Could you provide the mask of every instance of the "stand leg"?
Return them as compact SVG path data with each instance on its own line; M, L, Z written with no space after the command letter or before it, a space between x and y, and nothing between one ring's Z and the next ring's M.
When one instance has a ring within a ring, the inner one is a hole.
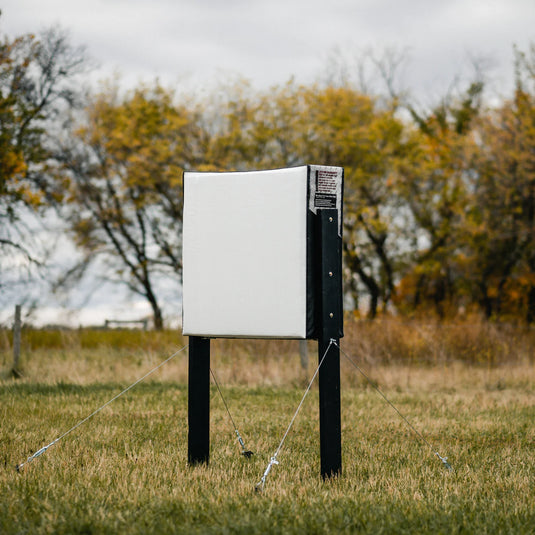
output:
M210 339L192 336L189 340L188 399L188 464L193 465L209 462L210 438L209 426L210 422Z
M342 310L341 297L342 293L341 270L341 239L338 234L338 210L321 210L318 215L320 252L320 322L318 342L318 351L320 360L328 349L325 359L319 371L319 397L321 474L324 479L341 474L342 465L341 452L341 415L340 392L340 362L339 341L342 331ZM333 344L329 347L332 339L337 345Z
M341 474L342 465L341 454L341 415L340 392L340 355L338 347L332 344L319 371L319 393L320 443L321 474L324 479ZM323 356L329 345L330 340L320 340L318 344L319 358Z

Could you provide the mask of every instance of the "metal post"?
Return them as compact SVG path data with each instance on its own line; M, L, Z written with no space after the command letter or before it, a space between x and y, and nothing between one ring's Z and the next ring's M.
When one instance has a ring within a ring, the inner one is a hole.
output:
M338 211L334 209L324 209L318 211L319 271L320 292L319 296L320 318L318 345L318 355L321 360L328 348L328 352L319 371L319 405L321 474L324 479L341 474L342 465L341 452L341 415L340 392L340 363L339 340L342 335L343 320L342 301L341 238L338 234ZM330 346L331 340L337 343Z
M191 336L189 340L188 399L188 463L192 465L209 462L210 436L209 432L210 418L210 340L206 338Z

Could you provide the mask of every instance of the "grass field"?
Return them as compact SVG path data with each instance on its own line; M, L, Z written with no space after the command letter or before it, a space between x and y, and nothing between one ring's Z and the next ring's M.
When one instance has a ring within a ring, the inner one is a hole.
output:
M112 345L101 336L102 344L82 342L78 333L60 334L57 342L26 343L21 380L9 377L9 343L0 348L3 378L0 382L0 533L417 533L535 533L535 366L531 334L476 333L436 335L409 331L395 343L403 328L372 325L359 332L350 331L341 344L404 415L455 468L451 473L347 361L342 361L343 474L324 483L319 476L318 394L316 386L311 390L261 494L253 491L281 440L315 367L313 354L307 373L300 366L296 342L213 341L212 366L246 446L256 453L250 460L243 458L221 399L213 387L211 410L211 464L193 468L187 466L187 357L185 351L18 472L13 467L62 434L180 347L182 340L174 335L125 334L133 345L122 343L119 334ZM454 359L450 349L480 357Z

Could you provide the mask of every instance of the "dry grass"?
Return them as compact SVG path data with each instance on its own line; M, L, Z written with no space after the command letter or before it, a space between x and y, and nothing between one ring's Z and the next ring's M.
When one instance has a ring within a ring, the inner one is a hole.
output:
M224 407L214 388L212 394L210 466L192 469L186 464L187 424L187 358L184 352L38 458L19 475L12 467L68 429L176 350L182 342L176 334L121 335L131 343L136 335L139 343L128 346L117 332L113 347L103 343L87 348L75 332L67 345L25 350L22 379L14 380L6 373L11 361L8 346L0 353L4 377L0 382L0 490L0 533L459 533L532 533L534 522L535 369L532 331L509 331L489 326L451 326L451 330L385 322L359 323L347 329L342 347L437 450L451 461L455 471L447 472L425 443L421 442L348 361L342 358L343 476L324 483L319 476L318 392L313 388L269 477L263 495L252 491L274 452L302 396L305 377L312 374L317 357L310 342L310 365L306 373L300 367L297 342L240 341L220 340L212 341L212 365L247 447L257 453L249 462L241 456ZM470 349L481 341L483 350ZM464 358L455 358L455 346Z
M424 369L428 388L442 385L446 381L456 383L460 381L459 371L468 363L471 367L470 383L493 385L497 388L523 374L524 366L535 363L535 330L507 325L498 325L481 322L440 324L392 320L356 321L348 319L345 328L346 335L341 341L342 350L362 369L382 385L407 388L413 383L423 386L419 377ZM81 384L118 380L130 382L188 343L175 331L155 332L119 330L101 331L83 330L61 331L28 331L23 332L22 370L25 381L52 383L60 381ZM306 370L301 369L298 342L285 340L236 340L218 339L211 341L212 366L220 381L227 384L250 386L286 386L302 385L312 373L318 361L316 342L308 341L309 364ZM187 359L182 355L169 363L159 374L163 381L187 382ZM5 376L12 363L10 332L0 330L0 365ZM342 356L342 385L349 386L367 383L348 360ZM435 373L426 373L432 367Z

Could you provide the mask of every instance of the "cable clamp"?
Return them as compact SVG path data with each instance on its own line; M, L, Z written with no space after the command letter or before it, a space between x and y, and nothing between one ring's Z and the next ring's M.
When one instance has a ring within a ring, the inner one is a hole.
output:
M54 440L54 441L47 445L43 447L32 455L27 458L26 462L20 464L15 467L18 473L22 468L23 466L29 463L35 459L36 458L43 454L52 446L58 442L59 438L58 438Z
M276 456L271 457L271 458L269 463L260 481L260 482L255 485L255 491L260 492L262 492L264 488L265 482L265 481L273 466L274 465L278 465L280 461L277 461Z
M435 452L435 455L441 460L447 470L452 471L453 469L449 462L448 463L447 457L443 457L437 452Z
M238 440L239 443L243 450L244 448L245 450L245 445L243 440L238 430L236 429L235 428L235 432L237 436Z

